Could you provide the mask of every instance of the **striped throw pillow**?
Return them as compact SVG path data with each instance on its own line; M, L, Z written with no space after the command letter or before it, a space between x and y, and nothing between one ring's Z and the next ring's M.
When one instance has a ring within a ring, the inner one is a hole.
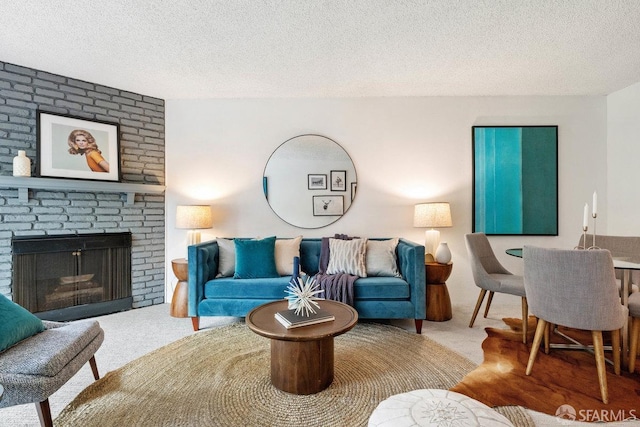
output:
M366 264L366 255L367 239L362 239L344 240L331 238L329 241L329 262L327 268L326 274L333 274L344 273L361 277L367 277Z

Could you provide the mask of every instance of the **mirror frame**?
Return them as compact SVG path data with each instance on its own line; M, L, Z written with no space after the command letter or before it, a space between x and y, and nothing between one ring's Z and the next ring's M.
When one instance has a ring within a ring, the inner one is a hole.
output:
M301 134L293 137L285 141L276 148L267 160L263 173L263 191L265 198L271 209L281 220L295 227L305 229L315 229L325 227L338 221L350 208L355 198L357 186L357 173L352 158L340 144L330 138L316 134ZM299 152L296 144L306 144L308 139L316 145L310 146L308 152ZM287 171L276 175L269 169L270 165L274 170ZM274 190L280 199L273 200ZM284 189L280 192L274 185ZM337 158L334 162L331 157Z

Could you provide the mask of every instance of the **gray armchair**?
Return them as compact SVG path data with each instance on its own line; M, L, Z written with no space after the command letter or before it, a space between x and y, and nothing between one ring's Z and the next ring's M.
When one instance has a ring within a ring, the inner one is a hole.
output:
M576 329L591 331L601 396L604 403L608 404L608 396L602 331L611 331L614 369L616 374L620 375L620 331L627 320L628 310L621 303L616 283L612 257L608 250L574 250L548 249L529 246L525 246L523 251L524 267L524 282L531 313L539 318L525 374L530 376L543 335L547 332L548 324L559 325Z
M489 290L489 294L484 313L484 317L487 317L493 296L495 292L504 293L521 297L522 311L522 337L523 343L527 343L528 321L528 308L526 295L522 276L512 274L502 266L496 257L486 236L484 233L465 234L465 239L473 276L476 284L481 290L469 325L470 329L473 325L486 294Z
M638 342L640 338L640 292L635 292L629 297L628 306L630 316L632 316L632 323L630 335L629 370L632 374L635 370L635 364L638 352Z
M0 402L0 408L29 403L35 403L42 426L53 426L48 398L63 385L89 360L95 380L99 378L94 354L103 342L104 334L97 321L88 320L68 323L61 323L44 321L45 327L44 331L24 340L0 353L0 383L4 388L4 393Z

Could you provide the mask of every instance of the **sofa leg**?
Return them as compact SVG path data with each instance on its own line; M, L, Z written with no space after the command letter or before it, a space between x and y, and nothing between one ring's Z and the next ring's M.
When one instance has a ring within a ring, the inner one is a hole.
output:
M35 404L40 421L41 427L53 427L53 424L50 409L48 398L43 401Z
M90 360L89 361L94 378L96 380L100 379L99 372L97 366L96 359L95 361L95 356L92 356Z
M191 318L192 322L193 330L196 331L200 330L199 329L199 317L193 317Z
M421 334L422 325L423 323L423 319L414 319L415 321L416 332L417 334Z

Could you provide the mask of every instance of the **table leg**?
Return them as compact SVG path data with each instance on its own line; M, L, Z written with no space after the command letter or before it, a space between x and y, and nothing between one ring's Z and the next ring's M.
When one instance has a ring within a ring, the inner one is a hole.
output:
M624 368L628 367L628 351L629 337L628 318L623 325L621 337L621 359L622 367ZM622 286L622 306L628 307L629 292L630 286L630 279L631 271L627 269L623 269Z

